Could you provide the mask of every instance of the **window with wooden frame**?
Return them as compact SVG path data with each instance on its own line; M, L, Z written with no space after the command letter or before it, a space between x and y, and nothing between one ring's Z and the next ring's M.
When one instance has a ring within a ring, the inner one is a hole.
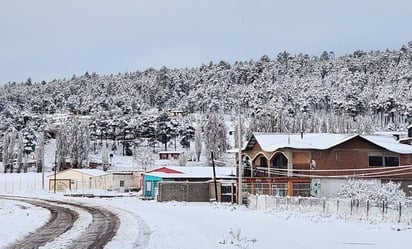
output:
M399 160L399 156L397 155L384 155L382 152L381 154L377 153L374 153L369 155L369 166L372 167L381 167L379 166L388 167L400 166Z

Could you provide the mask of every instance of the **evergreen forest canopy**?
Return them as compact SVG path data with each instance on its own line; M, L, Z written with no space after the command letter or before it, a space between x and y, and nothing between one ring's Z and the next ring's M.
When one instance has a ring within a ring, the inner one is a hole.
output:
M212 112L235 115L239 109L248 122L249 131L272 132L316 132L345 133L367 133L392 130L403 131L412 121L412 41L398 50L375 51L367 52L359 50L349 55L335 57L333 52L324 52L319 56L311 56L304 54L292 55L286 52L280 53L272 58L266 55L257 60L229 63L222 61L215 63L203 64L196 68L171 69L164 67L158 70L150 68L144 71L129 72L103 76L87 72L81 76L73 75L72 79L58 79L48 82L34 82L29 78L25 83L10 82L0 87L0 130L4 131L12 126L25 130L38 130L43 121L39 117L44 114L68 113L91 116L90 135L104 131L114 136L132 132L134 137L145 136L149 134L159 134L159 130L174 129L172 133L193 138L194 131L192 127L193 120L184 124L172 123L167 129L159 123L170 122L169 109L178 109L190 113L207 113Z

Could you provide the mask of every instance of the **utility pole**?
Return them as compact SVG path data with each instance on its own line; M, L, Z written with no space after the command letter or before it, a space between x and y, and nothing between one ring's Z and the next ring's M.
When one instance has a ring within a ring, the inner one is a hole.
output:
M238 204L241 205L243 204L242 195L243 195L242 186L242 176L243 172L242 155L241 156L242 148L242 143L241 124L241 120L240 107L239 105L238 120L238 128L237 126L238 132L237 131L238 135Z
M214 185L215 199L217 203L218 201L218 193L217 186L216 173L215 168L214 157L213 150L211 153L211 157L213 170L213 175Z
M44 152L44 139L45 139L44 134L45 132L44 125L43 123L43 127L41 133L42 131L41 137L42 135L42 146L41 144L42 148L41 154L42 168L42 190L45 190L45 183L44 185L45 179L45 172L44 174L45 169Z
M54 175L54 193L56 193L56 192L57 182L56 184L57 178L56 180L57 176L57 154L55 154L55 160Z
M45 101L44 103L45 95L45 81L42 81L42 98L43 96L42 103L42 123L43 121L41 132L42 132L41 136L42 136L41 154L42 168L42 190L45 190L45 183L44 185L45 177L45 172L44 174L45 169L44 150L45 150L44 145L45 147L45 140L44 142L45 136L45 126L46 122L45 117Z

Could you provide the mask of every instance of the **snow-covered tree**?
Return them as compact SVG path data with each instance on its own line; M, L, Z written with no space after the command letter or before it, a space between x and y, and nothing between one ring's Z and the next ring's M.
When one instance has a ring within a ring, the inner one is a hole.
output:
M66 158L68 158L68 151L69 145L67 142L67 134L66 127L62 126L57 129L56 134L56 169L54 170L61 170L65 168L66 166Z
M187 162L187 158L185 154L186 153L184 153L180 155L178 160L179 166L186 166Z
M109 155L108 151L107 144L104 144L102 148L102 160L103 170L106 171L109 167L110 166L109 163Z
M14 156L13 153L14 153L15 139L15 130L14 128L10 128L5 132L3 142L3 160L4 172L6 173L8 168L9 168L11 173L13 172L13 166L12 164Z
M143 169L145 171L153 167L154 163L154 156L151 150L147 147L139 147L135 146L133 150L133 158L139 168Z
M68 135L69 147L69 154L71 166L73 168L82 168L88 166L88 158L90 139L89 128L88 124L77 119L73 119L71 123L70 132Z
M37 172L42 172L44 168L44 142L45 144L44 136L44 132L43 130L38 133L37 138L36 156L36 160Z
M341 186L341 190L338 195L339 197L356 199L361 200L369 200L373 202L377 202L386 201L396 203L400 201L405 201L406 195L401 188L401 183L395 183L391 181L387 183L382 183L378 180L349 179L346 183Z
M195 130L194 140L195 150L196 158L199 162L202 151L203 142L202 129L200 125L198 125Z
M226 129L223 117L215 113L209 113L205 118L203 122L203 131L204 129L203 135L204 139L206 156L210 161L211 157L211 152L214 152L215 159L221 159L226 152L227 148L227 144Z
M16 161L17 165L17 173L21 173L21 169L22 170L24 165L23 161L24 153L24 144L23 137L23 133L20 129L17 134L18 134L17 147L17 157ZM25 169L24 171L26 171Z

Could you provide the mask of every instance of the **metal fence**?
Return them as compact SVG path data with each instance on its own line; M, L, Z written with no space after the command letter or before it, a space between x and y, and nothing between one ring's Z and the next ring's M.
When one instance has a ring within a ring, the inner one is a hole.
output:
M264 195L248 195L248 207L253 210L278 211L290 211L302 213L306 213L311 212L337 216L346 219L351 219L373 221L387 221L403 223L412 223L412 201L396 202L396 203L384 201L384 200L375 202L368 200L342 199L334 198L293 197L284 197Z
M41 174L29 173L23 173L19 174L13 173L5 173L0 175L0 194L15 194L21 192L33 191L42 190L43 186ZM46 178L44 182L44 186L45 190L48 190L48 183Z

